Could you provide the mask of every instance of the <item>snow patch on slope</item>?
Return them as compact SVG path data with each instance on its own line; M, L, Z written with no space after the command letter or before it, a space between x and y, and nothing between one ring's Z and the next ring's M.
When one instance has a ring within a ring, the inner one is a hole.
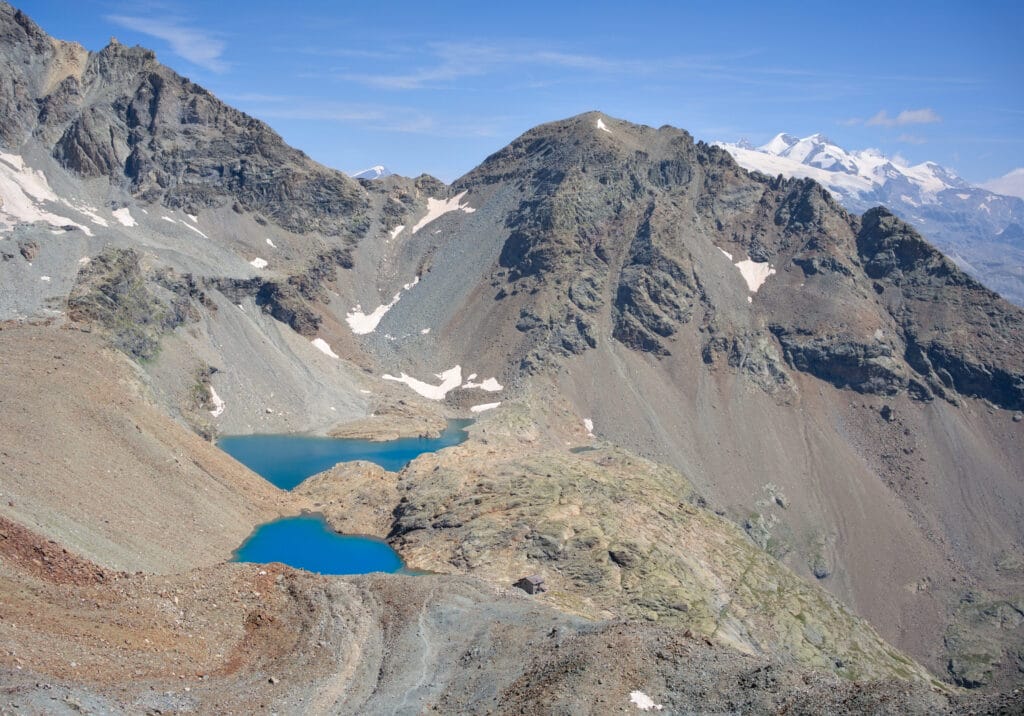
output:
M768 278L776 273L775 269L771 267L769 263L765 262L754 262L750 258L733 264L739 269L751 292L756 293Z
M57 228L71 225L81 230L88 236L93 235L90 229L64 216L52 213L42 208L44 202L58 203L59 199L50 187L45 176L41 171L32 169L26 166L22 156L0 152L0 229L9 230L19 223L29 223L42 222Z
M224 411L226 406L225 402L217 393L213 386L208 386L211 400L214 406L214 409L209 411L214 418L219 417Z
M471 389L475 388L490 392L497 392L503 390L503 386L494 377L486 379L482 382L478 383L471 382L476 377L475 374L469 377L466 382L462 387L465 389Z
M652 698L642 691L635 690L630 693L630 702L642 711L662 711L663 705L655 703Z
M450 212L460 210L466 213L473 213L475 209L468 206L462 206L461 203L468 191L464 191L459 194L448 199L441 199L427 198L427 214L418 221L412 228L413 235L420 229L439 218L443 215Z
M312 340L311 342L313 346L326 355L332 358L338 359L340 357L335 353L334 353L329 344L323 339L318 337Z
M198 234L204 238L209 238L207 235L197 228L185 222L180 222L186 228Z
M716 247L735 267L739 269L751 292L756 293L759 289L770 276L776 274L776 270L767 262L756 262L751 259L747 259L737 262L733 262L733 255L720 247ZM748 302L752 302L752 299L748 298Z
M346 314L346 321L355 335L363 335L371 333L375 330L386 313L398 303L401 297L401 292L397 292L390 303L377 306L373 311L368 314L363 312L360 303L355 307L351 313Z
M474 413L478 413L493 409L498 407L501 405L501 401L497 402L482 404L475 405L470 407L469 410Z
M131 214L127 206L112 212L113 217L124 227L132 227L137 226L137 222Z
M457 365L452 368L434 376L442 381L439 385L433 385L416 379L403 372L397 377L385 374L381 377L386 380L404 383L421 396L433 400L443 400L448 392L458 387L462 382L462 371L461 366Z
M346 321L355 335L363 335L371 333L375 330L386 313L398 303L401 298L402 291L398 291L390 303L377 306L370 314L363 312L361 304L357 304L346 316ZM417 274L412 281L403 285L403 290L407 292L419 283L420 278Z
M268 263L264 258L257 257L249 262L254 268L258 269L262 269L266 267Z

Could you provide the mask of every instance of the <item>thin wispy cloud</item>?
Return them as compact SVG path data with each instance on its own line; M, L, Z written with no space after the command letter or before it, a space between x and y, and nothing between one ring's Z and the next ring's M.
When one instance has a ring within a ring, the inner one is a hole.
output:
M477 43L431 43L427 45L429 56L421 60L419 66L404 72L372 73L340 72L336 77L376 88L396 90L441 89L452 86L457 80L469 77L477 77L520 69L575 71L605 76L648 76L666 72L687 70L709 72L725 71L729 66L722 61L740 59L734 56L713 58L672 58L652 59L614 58L590 54L534 49L521 45L517 47Z
M351 125L380 132L426 135L438 137L495 136L498 132L494 118L483 118L462 122L442 121L433 114L417 108L400 106L381 106L349 104L298 97L269 97L262 103L257 99L249 109L260 118L267 120L291 120L327 122Z
M175 18L154 18L120 15L109 15L106 19L121 27L161 39L168 43L172 52L193 64L216 73L222 73L228 70L228 65L222 58L225 47L225 43L214 35L204 30L190 26Z
M922 145L927 143L927 139L913 134L903 133L898 136L897 140L904 143L916 145Z
M466 89L468 80L485 77L513 77L515 86L522 87L524 82L537 81L540 74L546 84L587 80L605 82L669 77L675 83L681 75L692 81L701 80L806 95L812 91L823 101L833 101L838 97L863 93L865 86L896 82L970 85L976 82L973 78L875 76L824 71L809 67L768 67L759 61L764 52L754 49L710 55L638 57L609 56L541 46L527 39L514 42L489 43L443 42L424 43L417 51L407 46L379 58L390 67L374 67L368 71L338 67L324 76L373 88L393 91ZM898 126L926 121L917 114L927 110L906 110L893 118L884 113L870 120L854 119L849 124L862 124L883 121ZM309 51L357 60L364 51L349 48L339 51L329 49ZM380 50L367 50L366 55L378 54Z
M901 111L894 117L890 117L884 109L865 121L866 126L885 126L890 127L923 124L939 123L943 120L932 108L921 108L923 109L905 110Z

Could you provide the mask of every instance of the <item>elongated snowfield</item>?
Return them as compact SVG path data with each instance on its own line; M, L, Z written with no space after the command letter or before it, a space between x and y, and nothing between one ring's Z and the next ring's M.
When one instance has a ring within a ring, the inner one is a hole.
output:
M433 385L414 378L403 372L397 377L386 374L382 375L382 379L403 383L423 397L433 400L443 400L450 391L459 387L462 382L462 371L461 366L457 365L435 376L442 381L439 385Z

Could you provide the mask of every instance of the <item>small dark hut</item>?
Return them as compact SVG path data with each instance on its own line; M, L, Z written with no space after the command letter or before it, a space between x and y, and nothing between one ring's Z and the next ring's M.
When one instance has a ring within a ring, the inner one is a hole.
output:
M531 575L522 578L512 585L530 594L536 594L546 591L543 577L536 575Z

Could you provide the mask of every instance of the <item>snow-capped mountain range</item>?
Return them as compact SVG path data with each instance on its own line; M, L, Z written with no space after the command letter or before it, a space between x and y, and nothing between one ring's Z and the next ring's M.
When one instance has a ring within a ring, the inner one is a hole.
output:
M813 179L829 189L846 208L859 213L881 204L911 223L939 248L977 278L1012 301L1024 306L1024 200L970 184L950 170L931 161L909 166L874 149L847 151L819 133L800 139L781 132L765 145L756 147L747 142L716 144L726 150L746 169L772 175Z

